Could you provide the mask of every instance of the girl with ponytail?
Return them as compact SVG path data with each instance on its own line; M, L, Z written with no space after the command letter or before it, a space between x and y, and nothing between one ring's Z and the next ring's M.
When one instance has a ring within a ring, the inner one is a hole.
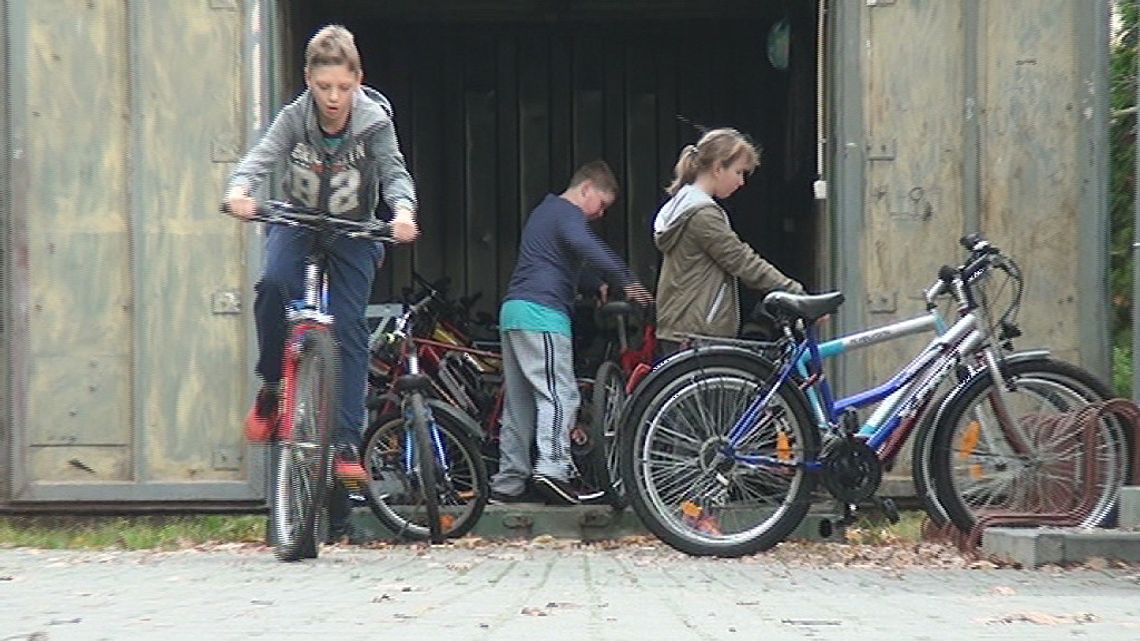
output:
M686 145L681 151L674 169L674 179L665 191L672 197L660 209L654 221L654 241L664 258L657 285L657 338L664 354L674 352L689 334L735 338L740 328L738 281L755 290L781 290L802 293L804 288L761 257L734 232L725 211L716 201L732 195L759 164L759 152L747 136L732 128L720 128L706 131L696 144Z

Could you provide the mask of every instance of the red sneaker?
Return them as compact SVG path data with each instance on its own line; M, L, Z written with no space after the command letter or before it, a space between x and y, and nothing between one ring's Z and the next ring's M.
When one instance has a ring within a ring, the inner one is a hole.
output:
M334 455L333 470L334 477L347 487L352 487L364 484L370 479L354 449L347 447L339 447Z
M263 387L259 392L255 401L245 419L245 436L251 442L259 443L268 441L275 436L278 420L278 395L274 392L270 391Z

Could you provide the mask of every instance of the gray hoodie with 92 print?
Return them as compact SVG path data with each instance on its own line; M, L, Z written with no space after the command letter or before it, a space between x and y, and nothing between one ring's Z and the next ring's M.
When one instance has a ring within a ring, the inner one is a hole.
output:
M415 212L416 206L415 190L397 141L391 104L386 97L370 87L361 86L354 95L348 130L337 148L329 151L317 121L317 108L308 89L280 111L267 131L236 167L226 190L241 185L253 193L271 170L284 161L289 165L283 173L282 184L286 199L296 204L325 210L337 216L355 220L371 219L379 201L380 191L389 209L405 208Z

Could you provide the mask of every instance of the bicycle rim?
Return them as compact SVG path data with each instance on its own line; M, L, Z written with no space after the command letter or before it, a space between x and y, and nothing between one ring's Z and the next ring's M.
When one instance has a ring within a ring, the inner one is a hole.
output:
M931 464L939 501L945 508L950 519L960 530L969 531L981 516L992 512L1065 513L1077 505L1088 488L1094 498L1090 511L1079 524L1085 527L1099 526L1109 518L1129 471L1129 440L1118 420L1099 421L1091 447L1086 447L1083 435L1064 419L1090 402L1102 400L1095 390L1075 385L1055 361L1031 369L1019 368L1006 377L1015 385L1003 395L1016 437L1007 438L993 400L994 386L988 373L973 383L948 409L936 429ZM1086 458L1091 456L1095 465L1093 475L1085 474Z
M749 436L737 446L740 454L765 456L785 462L788 466L748 465L740 461L719 461L715 456L730 429L752 400L766 388L765 376L755 374L756 363L742 358L707 358L693 358L694 364L655 391L642 412L635 409L629 451L623 453L623 468L631 501L647 526L667 543L687 553L698 555L738 556L767 549L787 536L804 519L816 479L795 463L815 458L819 439L800 400L781 390Z
M604 469L604 477L600 469L597 474L600 478L595 479L593 483L611 495L611 502L621 503L624 496L619 467L619 440L618 435L622 410L626 400L625 385L625 378L618 364L607 360L599 368L594 380L591 417L591 440L603 447L604 457L604 465L597 466Z
M402 414L392 413L376 419L365 437L364 463L371 479L369 486L369 504L373 512L384 525L399 536L415 540L430 539L429 519L415 473L409 473L405 465L406 423ZM461 423L463 417L454 415L457 410L435 403L429 403L445 454L446 468L439 468L441 475L437 480L440 527L447 538L461 537L473 528L484 510L490 492L486 468L478 445Z

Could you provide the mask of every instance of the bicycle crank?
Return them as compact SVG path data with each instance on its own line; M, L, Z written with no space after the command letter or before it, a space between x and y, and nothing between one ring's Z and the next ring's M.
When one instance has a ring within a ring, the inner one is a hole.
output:
M822 483L837 500L847 504L860 503L872 497L878 489L883 475L882 465L876 453L862 440L843 438L837 438L825 445L822 461Z

